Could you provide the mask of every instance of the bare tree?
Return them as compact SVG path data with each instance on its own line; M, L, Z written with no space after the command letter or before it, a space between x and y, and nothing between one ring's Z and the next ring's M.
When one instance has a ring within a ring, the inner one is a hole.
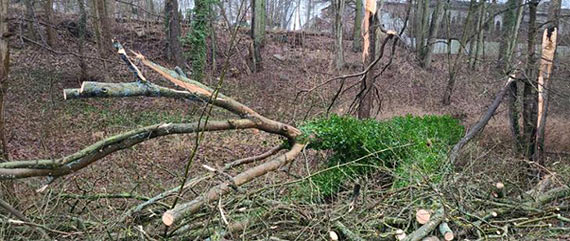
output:
M505 11L503 24L503 28L500 45L498 57L498 63L497 67L505 72L509 72L511 67L512 55L517 42L519 29L522 16L523 4L522 0L508 0L506 4L507 9Z
M312 11L313 5L313 1L311 0L307 0L307 7L306 18L305 27L307 30L311 30L312 29L312 25L311 20L313 9ZM358 0L356 1L360 1L362 0Z
M5 132L5 112L4 108L5 94L7 90L7 84L10 60L8 41L9 33L7 17L9 0L0 0L0 141L2 142L1 149L2 147L1 154L3 159L7 161L11 159L8 152ZM9 190L13 190L11 181L0 181L0 199L14 197L14 194Z
M537 94L533 83L536 79L536 53L535 49L537 30L536 18L537 14L537 7L539 3L539 0L531 0L529 3L529 19L528 26L527 49L527 60L525 73L526 77L523 84L523 92L522 101L523 105L522 110L523 150L526 157L530 159L533 157L535 148L537 119L536 113L537 107Z
M536 146L534 160L544 165L545 131L549 102L549 97L550 79L552 75L553 68L557 46L557 30L559 26L561 9L561 0L551 0L550 5L548 19L549 25L547 29L545 29L542 40L542 53L541 62L538 75L538 94L537 123Z
M166 0L165 3L166 26L167 38L167 53L168 59L178 66L184 69L184 61L182 55L182 50L179 38L181 34L180 17L178 10L178 0Z
M429 68L431 63L432 54L435 44L440 25L441 25L441 21L443 17L442 10L443 0L436 0L436 5L431 17L431 21L428 34L427 42L425 47L424 47L421 55L422 59L421 65L425 68Z
M442 102L445 105L449 105L451 102L451 98L455 84L458 72L462 63L464 57L467 50L465 47L469 39L469 37L473 32L474 29L473 24L473 18L476 8L475 6L476 0L471 0L470 5L464 25L462 36L459 42L460 48L454 59L450 59L449 76L447 85L444 91Z
M363 15L362 17L363 0L355 0L355 18L353 32L353 42L352 49L354 52L358 52L362 50L362 45L361 28Z
M333 31L335 40L335 49L334 58L336 69L342 69L344 65L344 59L343 36L343 14L345 6L345 0L333 0L332 2L334 17Z
M252 0L252 20L251 33L253 40L253 56L252 56L254 64L253 68L255 72L261 70L261 63L262 59L261 54L261 48L263 47L265 40L265 35L266 5L266 0Z
M93 8L94 23L97 40L97 44L99 52L102 57L107 57L112 54L111 39L111 23L110 19L108 15L107 4L110 0L92 0Z
M7 90L7 84L9 69L10 56L9 51L8 40L9 34L7 18L8 8L8 4L9 0L0 0L0 20L0 86L0 140L2 143L2 156L5 160L9 160L9 156L7 146L5 134L4 117L4 96Z
M368 66L372 64L376 58L376 29L378 28L377 23L377 5L375 0L366 0L365 5L365 10L363 22L363 37L364 41L362 54L363 60L363 66ZM370 118L373 102L373 96L370 90L372 89L375 75L374 68L370 68L364 77L364 79L361 83L358 106L358 118L363 119Z
M54 47L55 37L55 30L53 27L54 23L53 18L53 0L45 0L44 7L47 23L46 27L47 39L47 43L50 47Z
M79 36L78 47L78 56L80 68L80 81L82 82L87 80L88 76L87 64L86 64L84 56L84 45L86 40L87 22L87 13L85 8L85 4L83 0L77 0L79 8L79 12L78 31Z

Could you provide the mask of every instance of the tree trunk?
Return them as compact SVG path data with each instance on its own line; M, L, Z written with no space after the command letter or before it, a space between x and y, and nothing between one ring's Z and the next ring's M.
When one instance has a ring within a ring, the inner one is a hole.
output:
M529 21L528 26L527 57L526 74L527 78L524 82L523 89L523 123L524 153L527 158L532 159L534 153L535 145L536 124L537 120L536 112L537 108L537 94L533 85L536 78L536 69L535 46L537 30L536 23L537 5L538 7L539 0L531 0L529 4Z
M363 66L365 69L375 60L376 40L376 31L377 27L376 20L376 0L366 0L364 20L364 27L363 31L365 31L363 35L364 40L363 51ZM374 75L375 77L374 68L370 68L361 84L357 114L359 119L366 119L371 117L371 113L373 102L373 96L370 90L373 87Z
M477 18L477 22L476 27L477 35L475 40L474 41L474 48L469 50L473 52L472 53L471 70L475 70L480 58L479 56L482 48L483 48L483 41L484 33L483 24L485 20L486 6L485 0L480 0Z
M313 5L312 0L307 0L307 13L306 18L305 27L307 30L311 30L312 28L311 23L312 11ZM358 1L362 1L360 0L355 0Z
M110 30L111 28L111 24L110 20L108 16L107 7L106 5L108 0L93 0L93 6L94 18L96 30L97 43L99 51L100 56L104 58L108 57L109 55L113 53L111 39L111 34Z
M36 40L37 35L36 37L35 25L34 0L24 0L25 10L25 17L27 21L27 37L33 40Z
M513 81L510 86L508 92L508 108L507 112L509 123L511 134L513 138L514 148L515 150L520 151L521 147L519 116L519 112L517 107L518 91L518 81Z
M559 25L561 9L561 0L551 0L549 8L549 24L548 29L545 30L542 42L542 52L541 63L539 72L538 91L538 105L537 126L536 147L534 160L538 162L539 164L544 165L544 161L545 144L544 146L546 121L549 103L549 95L550 79L551 78L555 60L555 56L557 45L557 32Z
M362 51L361 27L362 23L363 13L363 4L362 0L355 0L355 18L353 32L353 42L352 49L354 52L358 52Z
M512 53L514 49L513 42L516 46L516 40L518 33L518 27L521 24L516 24L520 21L519 14L519 10L522 10L522 0L508 0L506 4L507 9L506 10L503 21L504 22L499 51L498 59L498 63L497 67L504 72L510 71L511 63Z
M0 138L2 150L0 150L2 154L2 158L6 160L10 160L9 155L7 148L7 144L5 135L4 106L4 96L7 90L7 84L9 69L9 57L8 34L8 21L4 18L0 18ZM9 0L0 0L0 16L7 16L8 10L8 4Z
M210 15L210 11L209 0L195 0L195 6L193 12L192 30L188 34L187 38L189 39L191 49L190 54L192 70L192 78L197 81L202 81L204 77L204 73L206 65L207 55L208 49L207 42L207 38L211 32L209 28L209 23L208 19Z
M475 0L471 0L470 5L467 16L465 22L463 31L461 39L459 43L460 45L459 52L457 53L453 63L450 63L451 66L449 72L449 77L447 85L444 94L442 102L445 105L449 105L451 102L451 98L456 80L458 70L465 54L466 49L464 47L467 43L468 38L473 31L472 22L472 18L474 9Z
M85 5L83 0L78 0L79 11L80 15L78 28L79 32L78 50L79 54L78 59L79 57L80 73L80 82L87 81L88 77L88 74L87 65L85 61L84 54L84 45L86 37L87 18L87 14L85 9Z
M44 7L47 23L46 29L47 35L47 43L50 47L54 47L54 44L56 35L55 31L53 27L54 26L53 15L53 0L45 0Z
M430 0L421 0L423 1L418 1L417 5L416 28L416 48L417 54L421 59L425 53L426 42L428 23L429 11L430 13L429 6Z
M5 121L4 100L7 89L7 84L9 68L9 60L8 31L8 23L6 17L8 13L8 6L9 0L0 0L0 24L0 141L2 142L0 151L3 161L10 161L9 151L8 153L5 131ZM15 198L14 188L12 181L0 181L0 199L3 199L9 202Z
M262 61L261 54L261 50L264 44L265 40L265 21L266 17L265 8L265 0L252 0L253 2L252 7L253 5L252 14L253 18L252 19L252 27L251 31L253 40L253 58L255 58L255 65L253 68L255 72L260 71L262 67L261 62Z
M442 18L444 14L441 14L442 4L443 0L436 0L436 5L432 15L428 38L427 45L424 51L422 65L425 68L429 68L431 62L432 54L438 33Z
M339 70L343 68L344 64L344 59L343 36L343 25L342 21L343 21L342 17L344 12L345 0L333 0L334 20L333 30L335 41L335 52L334 56L336 69Z
M166 24L167 28L166 30L167 34L167 55L169 60L174 64L180 67L180 68L184 68L184 61L182 57L182 50L181 45L179 40L181 33L180 18L178 10L178 0L166 0L165 3Z

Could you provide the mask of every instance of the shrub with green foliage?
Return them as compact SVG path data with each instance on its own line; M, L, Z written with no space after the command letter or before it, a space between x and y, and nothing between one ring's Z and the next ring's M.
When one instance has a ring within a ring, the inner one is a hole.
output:
M394 178L393 187L402 187L423 179L427 177L431 181L436 182L440 180L442 175L449 167L445 166L448 151L461 137L464 130L459 121L449 116L437 116L431 115L420 117L414 116L396 117L388 121L366 120L359 120L352 117L342 117L334 115L328 118L313 120L300 127L309 142L308 148L319 150L332 150L333 152L327 163L326 170L312 176L309 181L304 184L312 183L318 188L320 195L329 196L336 192L347 179L369 174L379 168L386 168Z

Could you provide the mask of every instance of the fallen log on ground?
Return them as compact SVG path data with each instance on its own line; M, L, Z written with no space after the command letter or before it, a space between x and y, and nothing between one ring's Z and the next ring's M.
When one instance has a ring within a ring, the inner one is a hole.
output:
M306 144L296 138L301 135L301 131L290 125L266 118L248 107L196 81L189 79L175 71L163 67L146 59L140 54L135 55L143 64L184 90L177 90L153 84L145 78L119 43L114 44L122 58L127 64L130 70L135 75L136 81L128 83L114 83L84 82L79 89L64 89L64 96L66 100L85 98L120 98L141 96L183 99L205 103L225 109L241 117L242 119L215 121L200 121L193 123L172 123L158 124L140 128L104 139L75 153L56 160L35 160L6 162L0 163L0 180L43 176L56 177L70 174L83 168L115 152L154 138L174 134L182 134L254 128L269 133L276 134L287 139L290 150L266 162L246 170L227 181L212 188L204 194L189 202L174 207L163 215L163 221L170 226L196 211L205 204L218 198L229 191L231 186L239 186L249 182L258 177L292 162L304 148ZM230 167L269 157L278 153L282 146L271 150L267 153L231 164ZM163 197L161 196L150 200L150 204ZM175 188L173 192L167 192L164 196L180 190Z

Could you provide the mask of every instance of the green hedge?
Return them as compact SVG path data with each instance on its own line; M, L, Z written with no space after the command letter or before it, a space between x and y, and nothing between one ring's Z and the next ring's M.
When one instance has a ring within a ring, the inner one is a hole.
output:
M413 116L397 117L387 121L367 120L359 120L352 117L341 117L335 115L325 119L319 119L308 122L300 127L309 142L308 148L319 150L332 150L333 154L329 159L323 171L311 177L309 181L317 187L321 195L328 196L336 192L347 179L371 173L380 167L392 175L394 179L393 183L394 187L402 187L423 179L426 177L435 182L439 181L446 169L445 162L449 149L462 137L464 130L459 121L449 116L437 116L431 115L420 117Z

